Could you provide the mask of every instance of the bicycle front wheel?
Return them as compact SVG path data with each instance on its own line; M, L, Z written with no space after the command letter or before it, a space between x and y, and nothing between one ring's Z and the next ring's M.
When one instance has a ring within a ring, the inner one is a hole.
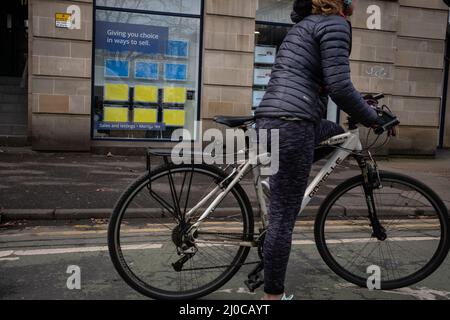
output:
M237 272L244 262L251 248L241 243L250 243L253 238L253 213L248 197L240 185L235 185L209 216L203 220L195 233L195 240L186 232L198 219L223 188L218 188L218 183L226 178L225 172L215 167L201 164L197 165L174 165L170 164L159 168L139 178L122 195L115 207L110 221L108 235L109 252L115 267L124 280L133 288L146 296L157 299L195 299L213 292L223 285ZM208 202L202 203L188 218L188 212L210 193L215 193Z
M388 238L379 241L373 234L373 229L369 220L362 176L353 177L341 184L326 198L319 211L315 225L315 237L318 250L326 264L337 274L346 280L362 287L367 287L370 281L373 288L389 290L408 286L423 280L437 269L446 257L449 250L449 218L447 209L442 201L432 190L417 180L401 174L380 171L380 175L382 187L373 191L377 216ZM379 278L370 277L374 275Z

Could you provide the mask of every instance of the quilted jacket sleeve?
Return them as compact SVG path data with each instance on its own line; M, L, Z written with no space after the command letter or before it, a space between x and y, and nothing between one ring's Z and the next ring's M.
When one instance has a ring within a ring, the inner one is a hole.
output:
M360 94L354 87L351 80L349 58L351 42L351 30L349 25L345 19L339 16L329 16L316 25L315 36L319 46L321 58L323 77L324 82L330 96L336 104L348 114L364 125L369 127L376 123L377 119L377 114L365 101Z

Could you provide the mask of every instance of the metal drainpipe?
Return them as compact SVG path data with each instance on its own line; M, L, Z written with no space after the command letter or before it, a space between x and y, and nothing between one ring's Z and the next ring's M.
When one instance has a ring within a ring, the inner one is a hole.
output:
M447 98L448 87L449 69L450 65L449 61L450 47L449 30L447 30L446 44L445 57L444 78L443 87L443 91L441 107L440 124L439 141L438 148L441 149L444 147L444 138L445 132L446 116Z

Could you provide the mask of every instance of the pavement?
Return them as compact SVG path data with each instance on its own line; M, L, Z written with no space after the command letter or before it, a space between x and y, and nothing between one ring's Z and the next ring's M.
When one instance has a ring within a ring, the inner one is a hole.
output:
M124 156L81 153L38 153L25 148L0 148L0 286L0 299L146 299L127 286L114 269L108 254L106 237L107 219L116 200L129 184L146 170L144 156ZM450 300L450 256L446 259L440 268L424 281L409 287L391 291L361 289L341 279L325 265L313 244L313 237L310 229L304 229L304 223L300 222L293 239L300 239L294 244L288 268L287 292L295 294L295 298L303 300L316 299L340 300L345 299L393 299ZM378 161L380 169L403 173L414 177L431 187L450 208L450 150L439 150L435 158L398 158L382 159ZM203 299L234 300L260 299L263 291L249 292L243 282L253 266L245 265L229 283ZM319 192L315 203L311 204L313 209L339 183L347 178L358 174L358 169L353 163L344 162L333 174ZM81 271L81 289L69 289L67 283L70 276L70 266L78 266ZM253 203L255 198L251 191L251 181L244 179L242 183ZM413 242L405 241L402 245L407 250L416 249ZM247 261L255 261L257 253L253 249ZM313 174L319 170L320 163L313 168Z
M0 217L4 220L39 219L39 220L104 218L108 218L116 201L130 183L145 172L145 156L128 156L104 155L85 153L39 153L26 148L0 148ZM378 160L380 169L402 173L412 176L423 182L436 192L450 208L450 150L439 150L435 158L394 158ZM359 174L358 167L350 162L345 162L332 174L324 187L319 191L316 201L312 206L320 204L321 200L338 184L347 178ZM242 183L253 204L256 198L250 179L244 179ZM312 176L317 173L321 162L312 169Z

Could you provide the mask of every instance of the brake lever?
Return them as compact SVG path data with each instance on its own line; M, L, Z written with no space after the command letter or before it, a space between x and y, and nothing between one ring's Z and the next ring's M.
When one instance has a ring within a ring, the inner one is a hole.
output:
M400 124L400 121L396 118L394 118L394 119L374 129L374 132L379 135L380 135L386 131L391 131L389 130L396 128L394 127ZM391 136L395 136L395 132L394 134Z
M385 97L384 94L380 93L378 94L376 94L375 96L371 96L376 100L380 100L384 98Z
M391 137L396 137L397 135L397 131L395 127L394 127L388 130L388 136Z
M378 105L379 100L383 99L385 97L384 94L380 93L378 94L373 95L371 94L367 94L363 96L363 99L367 101L375 101Z

